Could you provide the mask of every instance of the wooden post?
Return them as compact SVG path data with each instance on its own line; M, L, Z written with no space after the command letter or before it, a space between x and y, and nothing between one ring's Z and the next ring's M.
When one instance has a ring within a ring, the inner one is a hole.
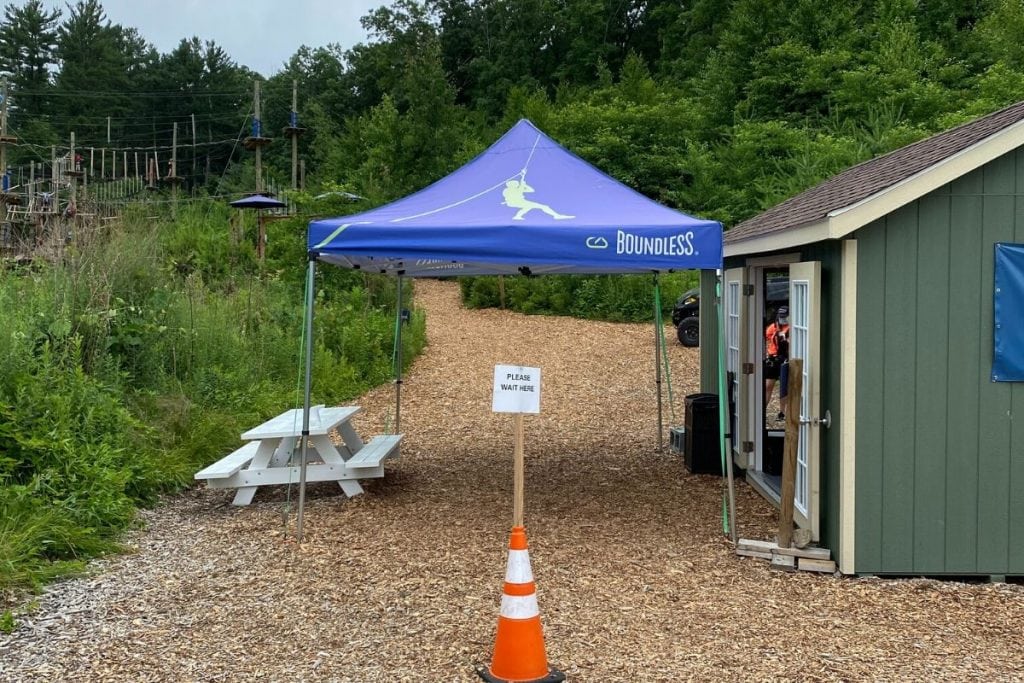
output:
M111 178L112 182L117 180L116 163L116 149L111 149L111 161L112 163Z
M802 384L802 359L789 359L788 368L788 390L786 405L782 406L786 414L786 422L783 458L782 483L778 538L779 548L789 548L792 544L797 450L799 437Z
M0 106L0 174L6 176L7 170L7 148L8 125L8 83L6 75L2 81L2 106Z
M524 526L525 458L524 453L524 418L522 413L516 413L514 417L514 489L513 512L513 526Z
M262 125L260 107L260 82L258 78L254 82L254 116L257 123L254 137L262 138ZM256 190L257 194L261 194L263 190L262 179L261 146L257 140L255 151L255 162Z
M123 178L126 179L129 177L128 168L128 156L126 150L123 154Z
M265 244L266 240L265 231L265 225L261 212L258 208L256 212L258 233L257 242L257 253L259 261L263 261L265 257Z
M58 200L58 179L56 146L51 146L51 185L52 195L51 200L50 213L55 213Z
M498 275L498 280L499 300L501 309L505 310L506 304L505 284L503 275Z
M298 162L297 147L298 135L294 133L291 137L292 167L291 187L294 190L298 188ZM297 117L297 80L293 79L292 98L292 106L291 110ZM298 125L290 120L289 125Z
M141 177L139 171L139 158L138 153L136 150L134 153L134 169L135 173L134 174L136 179L139 179Z
M204 185L209 186L210 181L211 165L210 151L212 148L212 126L208 121L208 145L205 157L204 180Z
M35 169L36 167L33 159L30 163L28 195L28 205L30 213L34 211Z
M71 178L70 185L69 202L75 202L76 198L76 178L78 177L73 174L77 169L75 162L76 149L75 140L75 131L70 131L70 144L69 161L72 173L69 177Z
M100 173L101 180L105 180L106 178L105 166L106 156L106 149L101 147L101 175Z
M304 190L305 186L306 168L305 159L300 160L300 182L299 186L300 190Z
M107 133L106 140L109 145L111 142L111 118L109 115L107 118Z
M193 112L190 116L191 117L192 137L192 174L191 182L193 189L195 186L196 164L196 151L197 137L195 116Z
M172 131L172 151L169 175L173 177L177 176L177 122L174 122Z
M174 121L172 136L172 155L170 167L171 171L169 175L172 177L172 217L176 217L177 202L178 194L177 151L177 142L178 124Z

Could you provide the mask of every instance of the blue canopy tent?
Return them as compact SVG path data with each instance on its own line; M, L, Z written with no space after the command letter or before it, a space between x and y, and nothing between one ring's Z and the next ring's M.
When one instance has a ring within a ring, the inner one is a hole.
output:
M433 277L454 275L659 273L687 269L720 269L722 265L722 227L719 222L696 218L658 204L602 172L552 140L526 119L521 120L493 145L465 165L417 193L360 214L312 221L308 231L309 260L306 299L306 391L303 430L307 432L310 398L313 286L317 261L400 277ZM300 521L303 486L300 481ZM661 411L659 390L659 430Z

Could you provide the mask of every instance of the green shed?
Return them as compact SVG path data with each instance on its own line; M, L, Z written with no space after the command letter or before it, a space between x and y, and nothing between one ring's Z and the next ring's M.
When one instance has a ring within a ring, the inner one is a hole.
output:
M769 287L789 280L790 356L805 359L794 517L820 545L830 548L843 574L1024 577L1024 383L991 382L993 347L994 246L997 242L1024 243L1024 106L1023 102L855 166L731 229L725 235L725 269L721 277L732 458L752 486L777 503L781 426L766 404L764 330L774 313L766 303ZM713 325L701 326L702 390L717 392L718 339ZM713 319L715 275L703 278L703 320Z

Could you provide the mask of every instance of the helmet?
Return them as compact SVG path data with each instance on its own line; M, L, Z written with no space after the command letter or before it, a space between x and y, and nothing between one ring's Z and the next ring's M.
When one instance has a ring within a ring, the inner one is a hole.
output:
M776 319L778 323L783 324L789 324L789 311L788 306L784 305L779 307L776 314Z

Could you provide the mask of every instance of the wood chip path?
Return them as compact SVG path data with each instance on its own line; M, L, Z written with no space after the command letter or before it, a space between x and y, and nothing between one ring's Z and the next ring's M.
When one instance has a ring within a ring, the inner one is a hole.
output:
M403 457L361 497L347 501L332 484L311 487L304 544L293 542L281 526L286 489L261 490L249 508L230 507L231 492L195 489L141 514L146 528L127 537L134 552L94 563L88 576L51 586L10 636L0 635L0 681L474 681L473 665L489 661L498 611L511 515L511 418L489 412L493 365L504 362L543 367L542 415L527 417L527 524L549 659L574 681L867 680L1024 680L1024 591L1021 586L845 578L774 572L761 560L737 558L721 533L722 479L687 475L677 455L654 452L653 342L650 327L461 309L455 283L418 281L418 303L427 309L429 345L404 384ZM767 539L776 513L741 483L737 499L741 536ZM670 352L677 399L697 389L697 352L672 342ZM393 398L386 386L359 400L366 410L356 427L366 436L381 432Z

